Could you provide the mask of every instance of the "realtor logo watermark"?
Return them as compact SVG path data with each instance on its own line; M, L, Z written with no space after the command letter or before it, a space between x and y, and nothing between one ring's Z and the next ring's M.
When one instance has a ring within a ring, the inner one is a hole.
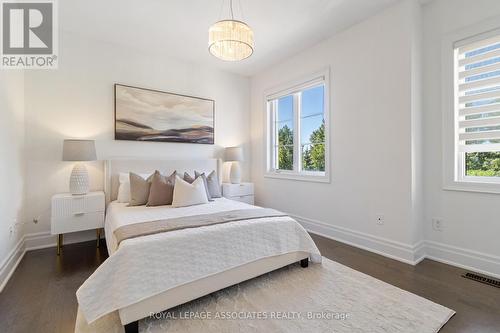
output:
M57 69L58 59L57 53L58 48L56 0L29 0L24 1L6 0L0 0L1 8L1 66L4 69Z

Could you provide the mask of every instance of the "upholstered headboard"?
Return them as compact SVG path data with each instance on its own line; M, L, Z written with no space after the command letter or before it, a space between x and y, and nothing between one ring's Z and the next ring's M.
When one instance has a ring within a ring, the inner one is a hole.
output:
M110 159L105 162L105 185L106 203L116 200L118 192L119 182L119 174L132 172L137 173L152 173L156 170L168 175L177 170L178 173L188 172L193 176L195 170L201 172L209 173L214 170L217 172L219 181L222 181L222 164L221 160L217 159L191 160L157 160L135 159Z

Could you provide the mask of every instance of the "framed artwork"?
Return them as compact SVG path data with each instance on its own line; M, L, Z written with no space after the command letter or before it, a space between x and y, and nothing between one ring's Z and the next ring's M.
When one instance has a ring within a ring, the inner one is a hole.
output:
M215 110L215 101L207 99L129 86L119 84L115 84L115 140L192 143L207 144L214 144Z

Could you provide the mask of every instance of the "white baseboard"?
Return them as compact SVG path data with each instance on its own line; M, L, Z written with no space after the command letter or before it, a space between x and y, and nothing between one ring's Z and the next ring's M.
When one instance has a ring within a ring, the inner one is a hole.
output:
M309 232L332 239L412 265L415 265L426 258L500 279L500 257L426 240L413 245L406 244L349 229L302 217L290 215L306 228ZM26 252L27 251L56 246L56 237L48 232L27 234L23 236L9 254L0 267L0 292L2 291ZM65 235L65 244L76 243L95 239L94 231Z
M41 232L39 233L33 233L25 235L25 248L27 251L46 248L51 247L55 247L57 244L57 237L49 232ZM93 240L95 240L95 230L89 230L80 232L67 234L64 235L63 244L71 244L83 242Z
M329 238L375 253L406 263L413 265L416 265L415 250L420 244L414 246L391 240L376 236L371 235L343 227L333 225L299 216L290 215L305 227L310 232Z
M413 265L417 264L426 258L454 266L486 275L496 278L500 278L500 257L432 241L425 240L413 245L406 244L367 234L353 230L298 216L290 215L304 226L309 232L335 240L409 264Z
M9 254L0 267L0 293L2 291L27 251L52 247L56 247L56 236L49 233L51 232L42 232L38 233L25 234L18 242ZM64 244L69 244L92 240L95 240L95 231L92 231L69 234L65 237Z
M426 258L426 245L425 241L420 241L414 248L414 265L416 265Z
M426 258L472 271L500 279L500 257L449 245L430 241L425 241L426 245Z
M1 292L10 278L24 255L24 237L22 237L15 246L9 253L3 262L0 267L0 292Z
M26 251L41 249L51 247L55 247L57 240L55 235L51 235L50 232L42 232L36 233L25 234L24 245Z

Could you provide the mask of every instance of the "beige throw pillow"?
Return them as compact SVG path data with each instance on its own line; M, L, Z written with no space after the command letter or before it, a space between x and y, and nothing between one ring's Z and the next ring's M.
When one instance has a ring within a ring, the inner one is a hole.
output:
M190 184L178 176L176 176L173 198L172 207L182 207L208 203L205 186L201 177L194 180L192 184Z
M130 173L130 199L129 206L138 206L145 205L147 202L149 197L152 175L147 179L145 179L139 175L134 173Z
M174 187L175 183L176 171L175 171L168 177L161 175L160 171L156 171L153 176L151 181L151 185L148 199L147 206L157 206L170 205L172 204Z
M130 174L128 173L120 173L119 176L119 186L117 198L117 202L122 203L127 203L127 205L130 201ZM147 178L151 176L151 173L146 174L138 174L144 179L149 179Z
M222 197L221 193L221 189L219 181L217 174L214 169L207 177L206 175L206 184L209 195L209 199L217 198L221 198ZM199 172L195 171L195 177L198 177L204 175L203 172L201 175Z
M207 197L209 201L213 201L212 199L208 188L207 179L204 173L196 175L195 178L191 177L186 171L184 174L184 180L190 184L194 182L194 180L200 177L204 180L203 181L205 188ZM196 171L195 172L196 174Z

